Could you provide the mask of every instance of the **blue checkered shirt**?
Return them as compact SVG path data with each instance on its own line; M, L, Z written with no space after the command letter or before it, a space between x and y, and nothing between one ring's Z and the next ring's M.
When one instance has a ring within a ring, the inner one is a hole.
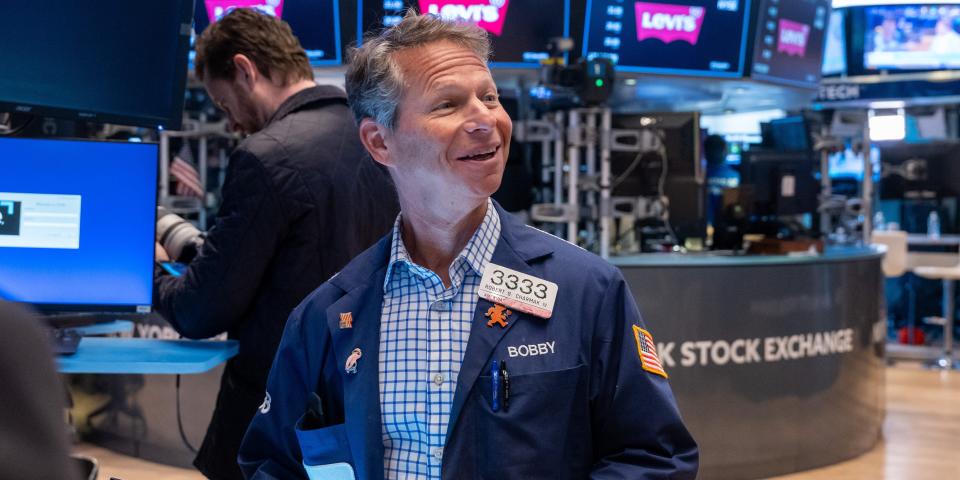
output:
M395 222L389 263L385 279L380 331L379 356L379 383L385 475L386 479L440 479L442 454L456 385L478 298L477 293L483 270L492 257L501 232L500 218L489 199L486 214L482 223L449 268L451 287L445 288L439 276L430 270L412 262L401 238L401 216Z

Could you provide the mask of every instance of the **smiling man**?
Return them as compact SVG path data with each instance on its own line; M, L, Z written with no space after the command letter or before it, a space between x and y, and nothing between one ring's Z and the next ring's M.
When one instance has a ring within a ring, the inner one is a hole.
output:
M500 104L488 66L489 42L483 30L410 13L399 24L367 39L352 55L347 73L347 92L364 146L376 161L387 167L398 189L401 209L392 233L357 258L304 301L290 317L268 383L268 398L246 434L240 455L240 465L249 478L472 479L695 478L698 462L697 448L683 424L653 346L623 278L615 268L590 253L520 223L488 198L499 187L510 145L512 124Z

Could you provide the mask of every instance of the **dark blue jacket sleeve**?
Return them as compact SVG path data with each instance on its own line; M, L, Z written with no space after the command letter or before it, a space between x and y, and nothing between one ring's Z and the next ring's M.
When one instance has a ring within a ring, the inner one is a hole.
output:
M315 390L318 375L311 367L311 355L307 348L305 332L310 310L305 302L292 312L287 322L282 340L269 375L267 386L267 397L252 421L243 439L238 456L238 462L245 477L249 479L262 480L308 478L302 466L302 457L295 431L296 423L306 410L308 394Z
M596 381L591 385L595 457L599 460L594 464L590 477L595 480L606 479L695 479L697 474L699 458L696 444L684 425L667 379L643 370L634 334L633 325L645 328L634 300L621 274L618 270L604 297L598 322L594 348L598 354L595 358L593 377Z

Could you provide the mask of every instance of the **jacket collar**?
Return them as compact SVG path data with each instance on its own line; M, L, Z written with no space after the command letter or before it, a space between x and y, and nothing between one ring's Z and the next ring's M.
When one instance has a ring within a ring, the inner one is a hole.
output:
M327 85L317 85L302 90L292 95L282 103L266 123L264 127L282 119L288 115L309 105L317 102L328 101L340 101L346 105L346 95L344 91L336 87Z

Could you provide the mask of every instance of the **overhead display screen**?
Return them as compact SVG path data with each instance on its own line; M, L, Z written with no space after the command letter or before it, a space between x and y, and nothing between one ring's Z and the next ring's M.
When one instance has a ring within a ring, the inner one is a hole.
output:
M3 1L0 5L0 111L26 113L85 121L173 129L181 127L190 33L189 25L193 6L192 0L145 1L118 0L99 0L83 2Z
M31 304L44 311L116 311L148 313L151 308L153 283L158 154L157 144L138 143L0 138L0 299Z
M621 0L587 0L583 54L588 58L605 57L611 59L620 71L727 77L737 77L742 74L747 31L746 20L750 7L750 0L659 0L643 1Z
M752 71L751 76L756 79L804 87L814 88L818 85L821 75L825 34L830 18L830 0L763 0L758 11L756 34L754 41Z
M569 24L570 6L569 0L360 0L358 6L358 44L362 43L364 32L376 31L394 25L400 21L408 8L413 7L422 13L434 14L446 19L471 22L488 32L492 47L491 67L538 67L541 60L549 57L546 47L551 38L569 36Z
M934 5L912 5L908 6L886 6L865 8L863 13L865 25L863 32L864 66L867 70L923 70L960 68L960 6Z
M251 8L282 19L290 25L292 31L306 52L311 65L328 65L341 63L340 29L339 20L339 0L195 0L194 32L198 35L210 24L236 8ZM195 55L191 51L191 64Z
M833 10L831 14L826 33L822 69L822 74L826 76L833 75L838 75L847 73L847 60L846 25L845 10Z

